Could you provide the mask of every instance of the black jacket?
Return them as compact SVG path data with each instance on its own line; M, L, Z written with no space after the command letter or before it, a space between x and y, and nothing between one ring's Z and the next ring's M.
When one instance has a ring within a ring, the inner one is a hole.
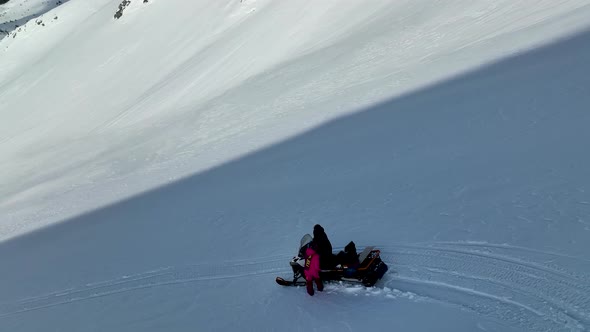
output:
M332 250L332 246L322 226L315 224L313 233L314 237L313 240L316 250L320 257L320 265L321 269L331 269L334 264L334 260Z

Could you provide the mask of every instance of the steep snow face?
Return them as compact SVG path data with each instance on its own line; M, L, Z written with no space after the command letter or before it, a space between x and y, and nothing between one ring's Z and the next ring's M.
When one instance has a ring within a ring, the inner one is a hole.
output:
M232 1L132 0L117 21L114 16L121 1L72 0L43 14L58 19L41 26L30 20L16 36L0 40L0 297L0 331L67 330L239 330L586 331L590 328L590 177L585 142L590 142L589 1L471 1ZM332 284L312 299L301 289L280 288L272 282L275 275L289 276L288 262L301 235L310 232L315 222L324 225L336 250L353 239L359 247L377 245L391 270L374 289Z
M71 1L44 15L59 18L42 26L29 22L15 38L5 38L0 44L2 51L0 66L1 107L0 142L2 189L0 228L4 239L220 164L367 105L400 94L573 31L586 23L584 1L542 1L531 7L527 1L450 1L437 6L428 1L373 1L370 5L359 2L325 1L284 2L263 0L229 1L132 1L119 21L112 18L120 2L106 0ZM37 9L46 2L29 0Z

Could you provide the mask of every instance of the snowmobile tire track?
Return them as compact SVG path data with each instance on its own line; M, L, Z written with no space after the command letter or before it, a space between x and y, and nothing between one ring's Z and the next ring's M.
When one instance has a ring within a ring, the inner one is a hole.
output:
M457 306L507 323L511 326L516 326L528 331L586 331L590 325L590 278L567 270L506 254L506 248L482 245L465 246L459 243L441 243L426 245L404 245L380 246L382 259L397 272L385 276L382 285L403 291L411 292L434 301Z
M182 266L169 266L130 275L124 275L113 279L90 283L83 286L59 290L46 294L22 299L14 303L0 304L0 318L42 309L110 296L123 293L159 287L197 282L201 281L238 278L250 276L273 274L290 270L286 262L292 257L288 256L274 256L251 261L230 261L217 264L201 264Z

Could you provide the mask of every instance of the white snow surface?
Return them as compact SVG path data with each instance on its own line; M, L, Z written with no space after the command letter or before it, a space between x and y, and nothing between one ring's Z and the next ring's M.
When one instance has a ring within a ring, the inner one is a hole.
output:
M120 19L114 19L120 0L73 0L60 4L44 0L11 0L0 7L0 25L4 29L17 19L24 22L0 39L0 331L590 331L590 0L385 0L357 1L201 0L131 0ZM391 270L373 288L333 283L311 298L303 288L277 286L274 277L290 277L289 262L301 237L318 223L324 226L336 251L353 239L359 248L376 245Z

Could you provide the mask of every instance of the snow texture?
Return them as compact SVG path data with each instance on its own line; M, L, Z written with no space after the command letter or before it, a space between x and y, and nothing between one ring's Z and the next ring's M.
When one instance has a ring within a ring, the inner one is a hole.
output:
M282 1L274 0L131 0L118 20L114 18L121 0L73 0L61 3L38 0L10 0L0 10L0 78L0 331L590 331L590 162L590 0L558 0L468 0ZM373 244L391 269L374 288L334 283L310 298L303 288L277 286L273 278L290 276L289 262L302 235L311 232L315 223L323 225L337 250L353 239L359 249Z

